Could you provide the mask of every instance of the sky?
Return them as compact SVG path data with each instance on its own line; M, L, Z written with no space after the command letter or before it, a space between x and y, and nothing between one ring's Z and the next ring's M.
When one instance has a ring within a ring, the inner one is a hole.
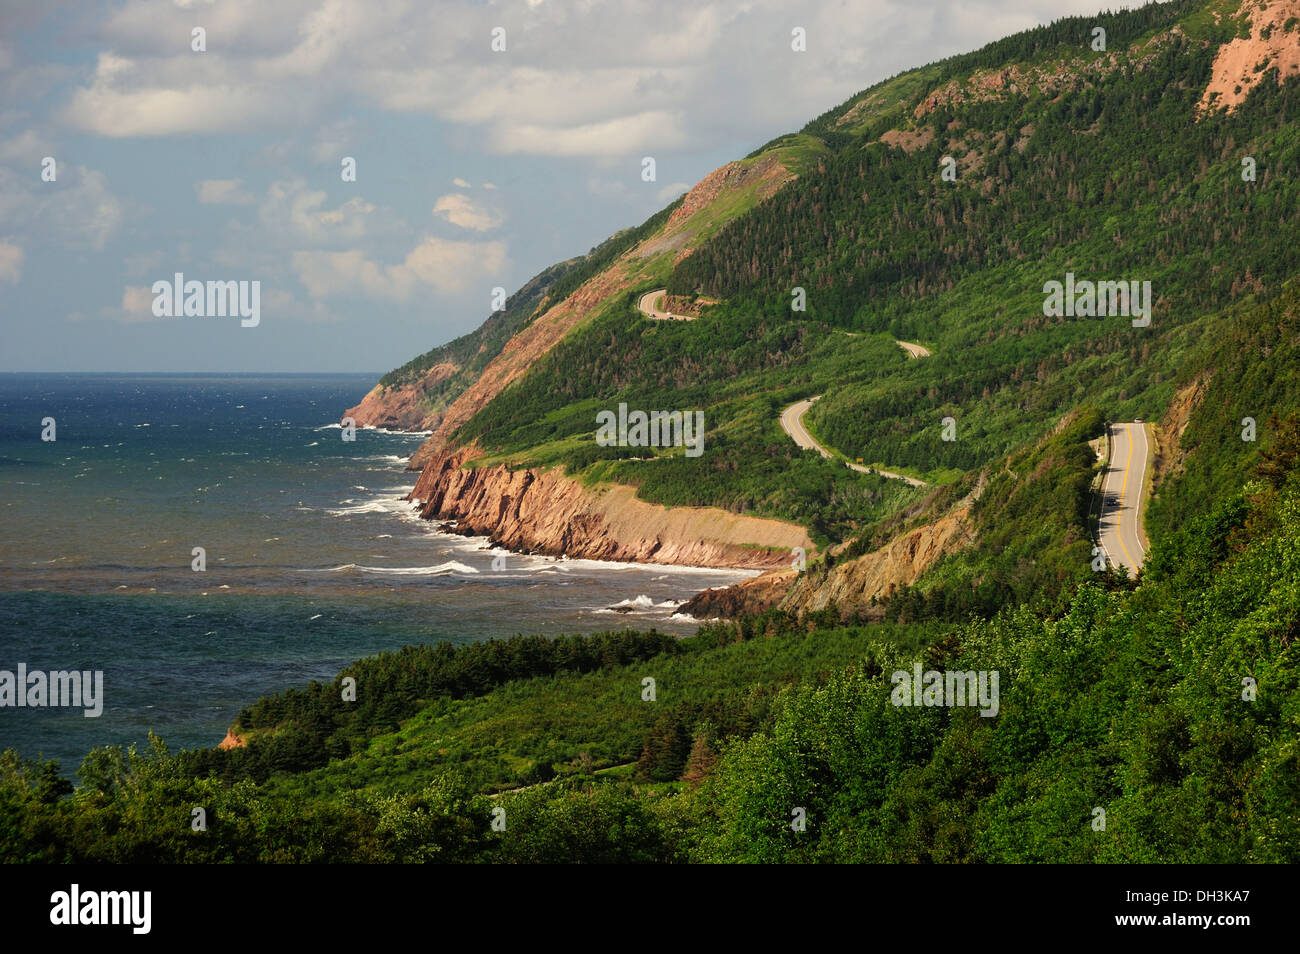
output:
M1063 16L1097 12L1102 0L815 0L796 4L746 0L423 2L419 0L40 0L0 0L0 371L382 372L473 329L488 316L496 287L511 293L549 264L584 253L619 229L639 224L716 168L803 124L881 79ZM166 315L176 273L187 282L241 282L248 309L236 316L210 313L206 283L188 315ZM803 29L806 50L791 49L794 29ZM654 182L643 178L644 158L654 158Z

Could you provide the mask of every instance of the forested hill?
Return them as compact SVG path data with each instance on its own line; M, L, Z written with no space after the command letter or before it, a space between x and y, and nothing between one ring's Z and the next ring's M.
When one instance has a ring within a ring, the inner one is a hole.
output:
M1181 1L1117 13L1069 18L882 82L746 158L799 157L799 173L762 200L738 204L728 191L694 190L685 203L710 225L686 234L678 255L661 254L662 215L639 230L644 241L610 264L622 268L620 291L593 303L570 329L438 442L477 449L512 466L559 466L584 480L630 484L650 503L719 507L799 522L824 549L887 543L891 531L939 517L983 478L1015 471L1009 463L1087 408L1104 420L1162 419L1218 334L1242 311L1273 299L1300 266L1300 186L1289 172L1298 158L1297 79L1286 46L1300 42L1290 0L1261 11L1229 0ZM619 405L704 411L707 454L602 446L595 440L597 411ZM1050 540L1011 512L987 517L1007 535L1033 538L1057 590L1087 575L1072 546L1089 535L1086 501L1064 501ZM1124 282L1148 317L1045 315L1046 285L1077 281ZM777 424L783 406L821 394L804 422L837 455L927 480L926 492L801 451ZM1218 105L1216 65L1233 43L1259 50L1248 96L1231 108ZM650 322L635 308L638 295L659 284L699 311L693 322ZM922 342L936 357L910 361L893 339ZM1007 590L954 605L977 609L1020 594ZM1164 454L1175 456L1178 434L1156 434ZM1261 422L1289 407L1259 408ZM1156 484L1156 500L1179 489Z
M804 568L766 582L780 604L707 625L686 639L636 632L415 647L350 664L336 678L249 704L232 730L244 746L193 752L92 750L74 794L53 765L0 754L0 859L25 861L994 862L1227 863L1300 861L1300 179L1300 0L1181 0L1132 11L1068 19L884 81L706 179L681 201L535 285L474 342L493 343L477 378L440 392L439 466L562 468L579 491L605 481L635 486L643 500L781 517L805 525L822 549ZM1153 435L1147 560L1138 579L1095 568L1096 449L1108 423L1145 418ZM618 406L703 412L704 454L597 443L596 415ZM896 677L921 670L1001 679L981 709L948 699L908 705ZM1075 282L1132 282L1128 314L1055 314L1048 289ZM800 448L778 422L785 408L818 395L802 422L831 457ZM648 318L637 302L663 287L683 321ZM398 371L471 358L463 341ZM924 487L844 467L857 461L924 478ZM192 807L207 807L207 830L191 830Z

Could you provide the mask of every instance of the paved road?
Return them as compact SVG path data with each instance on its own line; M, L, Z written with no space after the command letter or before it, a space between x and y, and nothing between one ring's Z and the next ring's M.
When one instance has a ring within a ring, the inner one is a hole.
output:
M1132 577L1144 564L1146 554L1141 527L1143 508L1142 498L1149 452L1149 445L1144 423L1123 423L1111 425L1111 455L1103 482L1103 496L1100 520L1101 546L1113 566L1126 566Z
M656 320L682 320L687 321L694 320L694 316L680 315L659 311L655 306L656 300L667 292L664 287L644 294L638 301L638 309L649 318Z
M803 415L821 395L798 402L783 410L780 419L781 427L800 447L817 451L824 458L832 458L831 452L817 442L807 431L802 422ZM638 301L638 309L649 318L656 320L693 320L693 316L677 315L656 309L656 301L667 289L661 288L645 293ZM910 358L930 357L932 353L922 345L897 340L898 345L906 350ZM904 475L878 469L874 472L889 478L902 480L913 486L927 486L926 482ZM873 469L854 463L846 462L846 466L857 472L870 473Z
M798 402L786 408L781 414L780 421L782 428L800 447L817 451L825 459L833 456L831 452L817 442L807 431L803 424L802 417L816 400L820 399L821 394L810 399ZM877 469L875 472L886 477L902 480L913 486L928 486L924 481L904 475ZM858 473L871 473L871 468L854 463L846 462L846 466Z

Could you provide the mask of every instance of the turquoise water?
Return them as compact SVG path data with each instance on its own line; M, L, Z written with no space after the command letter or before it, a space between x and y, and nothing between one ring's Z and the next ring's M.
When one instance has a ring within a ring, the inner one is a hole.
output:
M503 568L483 539L443 534L400 499L415 481L403 465L422 437L361 429L355 442L344 442L336 421L373 384L373 376L0 375L0 670L102 670L105 708L97 719L70 708L0 708L0 747L57 760L68 774L94 745L144 743L152 730L173 748L215 745L243 706L268 692L331 677L351 659L412 643L472 641L518 633L577 633L629 626L690 634L698 624L674 616L677 604L705 587L725 585L748 574L506 554ZM55 418L56 441L40 440L45 417ZM206 571L192 569L194 547L206 550Z

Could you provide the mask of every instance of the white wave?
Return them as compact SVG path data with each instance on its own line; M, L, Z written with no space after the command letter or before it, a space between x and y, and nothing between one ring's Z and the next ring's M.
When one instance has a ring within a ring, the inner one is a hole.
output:
M657 603L650 597L643 593L632 599L625 599L608 608L614 611L625 609L640 611L646 611L654 609L673 609L683 604L685 600L667 600Z
M370 431L381 434L404 437L427 437L432 435L434 431L418 431L396 430L380 427L366 426L359 429Z
M453 560L438 565L422 567L378 567L354 564L350 563L316 572L356 572L380 575L407 576L430 576L454 574L476 574L480 572L475 568Z
M357 430L374 432L380 434L403 437L427 437L432 435L433 431L417 431L395 430L367 425L357 426ZM342 429L341 421L313 428L313 430L320 431Z
M396 498L381 498L350 506L344 506L339 509L332 509L327 511L330 515L341 516L374 513L403 513L412 510L412 506L409 502ZM340 502L345 504L351 502L351 499Z

